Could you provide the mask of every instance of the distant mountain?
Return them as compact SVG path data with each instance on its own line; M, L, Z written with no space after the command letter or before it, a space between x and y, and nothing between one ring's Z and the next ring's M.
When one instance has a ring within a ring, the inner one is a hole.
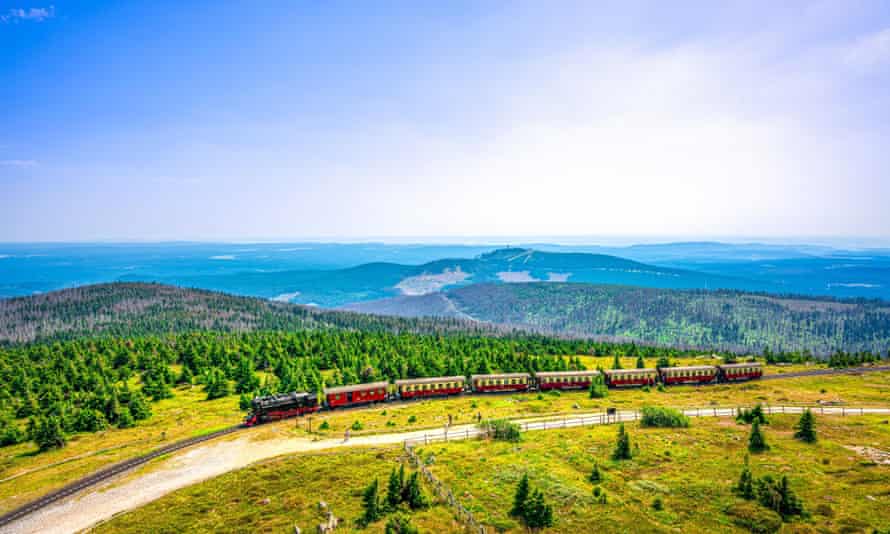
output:
M203 276L200 280L181 277L176 283L182 285L199 285L216 290L229 290L236 286L239 292L294 302L330 307L398 296L414 296L428 294L449 288L478 283L510 283L544 281L620 284L672 288L719 288L768 289L769 283L751 281L740 278L651 265L609 255L582 253L549 252L520 248L497 249L471 258L440 259L415 266L391 263L369 263L346 269L319 271L291 271L260 273L237 273L214 277Z
M319 329L359 329L365 331L382 331L426 333L465 332L500 334L498 327L469 321L433 319L406 319L394 317L378 317L340 311L328 311L251 297L243 297L203 290L195 290L157 284L135 283L113 283L86 286L33 296L0 300L0 342L22 342L51 339L69 339L81 337L159 335L206 330L230 332Z
M683 290L604 285L549 283L527 283L523 284L478 284L452 289L441 294L381 300L350 305L347 309L365 313L381 313L413 317L434 315L475 319L510 326L572 336L620 338L677 346L716 347L739 351L760 350L767 346L774 350L808 350L817 354L824 354L840 349L851 351L865 350L884 353L890 348L890 304L877 301L839 301L825 298L783 297L735 291Z

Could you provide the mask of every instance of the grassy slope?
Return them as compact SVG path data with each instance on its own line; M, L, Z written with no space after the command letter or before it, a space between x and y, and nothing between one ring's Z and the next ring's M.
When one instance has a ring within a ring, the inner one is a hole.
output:
M361 493L372 478L377 478L383 495L391 468L398 467L403 451L397 447L385 449L340 451L332 454L316 454L274 459L178 491L139 509L135 515L125 514L95 528L95 532L131 533L230 532L293 532L293 525L300 526L303 532L312 533L324 517L318 506L319 501L325 501L337 517L346 520L337 531L352 531L361 513ZM439 505L413 515L412 522L424 532L443 532L460 531L448 508ZM362 530L370 534L383 533L385 524L383 519Z
M436 457L431 469L458 494L464 495L463 503L486 518L487 522L518 533L522 530L507 516L516 482L527 471L534 487L540 487L554 504L557 519L553 532L710 532L741 531L724 512L727 507L742 502L730 490L740 474L749 428L727 420L694 420L690 429L641 429L629 424L632 442L641 449L632 461L614 462L609 459L615 440L615 426L530 433L520 445L476 441L429 446L420 453ZM867 445L890 450L890 426L877 417L816 417L821 440L813 446L792 439L795 416L775 416L765 431L771 451L751 457L751 465L755 476L788 474L793 488L811 511L821 504L828 505L836 516L831 518L815 514L805 524L834 531L843 525L886 526L890 521L890 466L875 466L843 446ZM595 504L587 477L595 460L606 470L606 480L602 485L609 498L608 505ZM655 511L650 507L655 496L663 499L664 511Z
M727 406L764 402L773 404L794 403L813 403L819 400L840 400L853 405L886 405L890 396L890 373L802 378L726 386L690 387L672 387L664 391L612 390L607 399L588 399L585 392L537 395L467 395L454 398L388 404L381 406L320 414L312 418L313 433L323 436L339 436L358 419L364 427L363 433L375 433L424 428L441 429L451 413L455 424L471 422L478 412L487 418L502 417L522 417L560 413L600 411L607 407L632 408L647 405L699 407L712 405ZM0 514L102 467L108 463L136 456L162 445L161 433L166 432L167 441L189 437L195 433L239 423L244 414L237 409L236 396L207 402L201 388L177 389L175 398L153 404L154 416L131 429L110 429L101 433L75 435L65 449L34 455L35 447L31 442L0 449L0 480L16 476L13 480L0 481ZM270 436L279 436L282 431L297 436L307 436L309 419L301 418L266 426ZM318 429L322 421L327 421L331 429L320 433Z
M615 426L528 433L521 444L475 441L431 445L418 451L429 460L431 469L487 524L511 532L524 531L507 515L515 485L522 473L528 472L533 485L542 489L555 507L557 522L552 532L743 532L724 511L730 506L743 502L730 492L740 470L748 428L729 420L694 420L690 429L640 429L630 424L632 442L640 447L633 461L617 463L607 459L614 444ZM173 493L132 512L118 516L95 529L99 533L156 532L180 532L186 524L189 530L227 532L250 531L286 531L296 523L305 529L318 523L317 501L326 500L340 516L352 520L360 515L361 490L373 476L382 483L402 452L397 448L326 455L298 455L271 460ZM751 463L755 475L786 473L810 511L827 504L834 518L816 514L794 527L810 526L835 531L844 526L860 529L885 525L890 521L890 466L874 466L843 446L865 444L886 450L890 447L890 426L877 417L817 417L820 442L811 446L792 440L794 416L775 416L765 431L772 451L754 456ZM412 517L421 532L461 532L442 505ZM602 486L609 496L609 504L595 504L587 476L595 460L605 469L606 479ZM666 509L656 512L650 507L654 497L662 497ZM364 531L381 532L382 522Z

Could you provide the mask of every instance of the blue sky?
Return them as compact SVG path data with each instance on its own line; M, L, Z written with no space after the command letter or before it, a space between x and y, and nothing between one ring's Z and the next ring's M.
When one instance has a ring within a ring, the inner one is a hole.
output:
M73 2L0 2L0 241L126 239L268 239L510 235L785 236L866 236L890 240L890 9L886 2L637 2Z

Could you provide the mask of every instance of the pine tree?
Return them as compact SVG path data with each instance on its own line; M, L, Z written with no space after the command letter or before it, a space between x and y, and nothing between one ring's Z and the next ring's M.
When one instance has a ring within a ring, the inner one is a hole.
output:
M134 427L135 423L134 419L128 407L122 407L118 421L118 427L122 429Z
M212 368L207 374L205 385L205 391L207 395L207 400L211 400L224 397L230 394L230 390L228 380L220 368Z
M671 364L667 356L663 355L658 358L656 365L656 368L659 369L670 367L671 367Z
M593 468L589 477L589 482L596 484L602 482L603 476L599 467L595 462Z
M412 510L417 510L426 508L429 504L429 502L422 490L418 471L416 471L408 478L407 489L407 503Z
M618 354L615 354L614 358L613 363L612 369L619 370L623 368L620 361Z
M608 396L608 389L605 385L603 375L599 374L592 377L589 389L589 398L604 398Z
M364 513L360 520L365 525L372 523L380 518L382 514L381 512L378 491L378 482L375 478L370 485L364 490L363 497L363 503Z
M62 429L60 417L51 415L39 417L33 427L32 436L40 451L44 451L56 448L64 447L67 441Z
M128 406L133 418L137 420L144 420L151 416L151 408L141 393L137 391L132 394Z
M639 355L636 361L636 368L639 369L644 369L645 367L645 362L642 356L643 355Z
M814 443L817 439L815 428L815 422L814 417L810 409L808 407L803 413L796 428L795 438L808 443Z
M235 374L235 379L236 383L235 388L236 393L247 393L255 390L259 385L259 380L254 371L254 367L253 363L249 358L242 356L239 361L239 364Z
M747 500L752 500L755 496L754 479L749 466L749 458L746 454L744 462L744 466L738 483L735 489L740 496Z
M545 502L543 493L539 490L535 490L526 504L524 517L526 525L533 530L549 527L553 525L553 517L552 506Z
M524 517L526 502L528 500L530 491L528 475L525 473L518 483L514 498L513 506L510 512L510 515L516 517Z
M387 489L386 500L387 505L390 510L395 510L402 501L402 490L403 492L402 484L399 479L399 472L393 467L389 480Z
M625 429L624 424L620 423L617 437L616 446L612 456L613 460L628 460L632 458L631 445L629 436Z
M765 451L769 449L764 436L761 430L759 421L754 420L749 438L749 443L748 448L750 452L756 453Z

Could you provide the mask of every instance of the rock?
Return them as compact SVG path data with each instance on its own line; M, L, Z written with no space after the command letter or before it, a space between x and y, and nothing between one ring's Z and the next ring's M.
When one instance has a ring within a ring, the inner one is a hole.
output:
M260 504L265 505L271 504L269 503L271 502L270 498L266 497L268 498L264 498L260 503Z
M319 509L322 510L326 510L328 506L326 502L324 501L319 501L318 506Z
M301 534L301 530L300 527L295 525L294 528L294 534Z

